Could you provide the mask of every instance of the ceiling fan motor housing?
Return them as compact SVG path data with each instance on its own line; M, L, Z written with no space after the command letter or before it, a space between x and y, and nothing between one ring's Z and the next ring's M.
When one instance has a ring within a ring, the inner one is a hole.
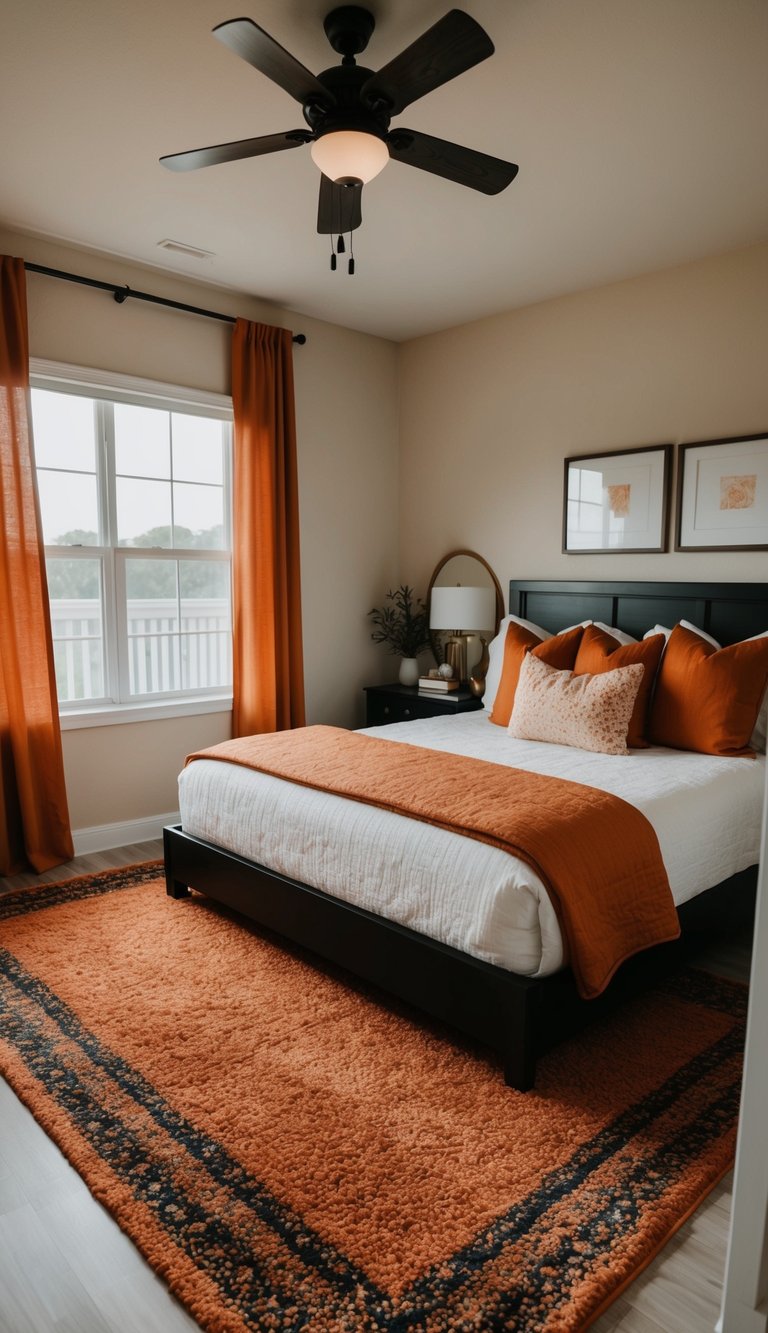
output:
M361 97L361 89L372 76L373 71L362 66L352 64L334 66L316 75L318 80L332 95L334 99L330 105L323 105L318 101L308 102L303 108L304 117L314 132L316 137L339 130L355 130L385 139L388 131L391 117L388 107L381 100L369 106Z
M324 30L332 48L346 58L356 56L366 48L375 27L375 17L367 10L358 6L346 5L335 8L324 19Z

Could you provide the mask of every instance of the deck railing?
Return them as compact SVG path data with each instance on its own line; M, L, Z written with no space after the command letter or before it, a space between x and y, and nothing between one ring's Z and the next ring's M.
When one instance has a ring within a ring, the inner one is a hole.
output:
M232 668L229 606L225 598L182 600L181 616L175 599L132 599L128 605L128 669L131 695L159 694L184 690L202 690L230 685ZM55 599L51 605L58 696L61 702L103 697L105 693L103 657L104 653L100 605L97 599Z

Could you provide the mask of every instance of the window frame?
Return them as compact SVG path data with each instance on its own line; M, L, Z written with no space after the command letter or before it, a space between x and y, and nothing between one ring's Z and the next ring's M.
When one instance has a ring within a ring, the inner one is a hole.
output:
M78 546L45 545L46 558L96 559L100 562L102 589L102 623L106 693L103 697L59 702L59 719L62 730L228 711L232 708L232 686L150 693L131 697L128 693L127 623L122 612L126 605L126 567L128 558L144 559L221 561L229 565L231 586L232 539L232 400L226 395L157 382L137 377L30 357L30 388L96 399L95 445L98 511L102 538L110 537L115 544ZM230 424L229 447L224 449L223 468L224 548L212 549L118 546L115 501L115 447L112 416L99 402L123 403L173 412L191 411L194 415Z

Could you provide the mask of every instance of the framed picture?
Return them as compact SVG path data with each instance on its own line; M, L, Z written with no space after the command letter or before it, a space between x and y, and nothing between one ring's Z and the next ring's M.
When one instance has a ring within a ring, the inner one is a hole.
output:
M679 551L716 549L725 550L768 549L768 434L729 439L697 442L680 446L676 540L675 549Z
M669 494L672 444L565 459L563 531L563 551L567 553L642 552L662 552L667 550Z

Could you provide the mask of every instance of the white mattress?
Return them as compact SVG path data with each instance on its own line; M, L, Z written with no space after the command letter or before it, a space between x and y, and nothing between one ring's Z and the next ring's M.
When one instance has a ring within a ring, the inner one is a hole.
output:
M533 869L504 851L406 817L218 761L197 759L180 774L180 811L184 830L499 966L530 976L548 975L562 965L563 951L558 923L546 890ZM565 778L612 792L640 809L655 829L677 905L758 861L765 759L726 759L659 748L618 756L599 755L567 747L513 739L480 712L366 729L368 734Z

